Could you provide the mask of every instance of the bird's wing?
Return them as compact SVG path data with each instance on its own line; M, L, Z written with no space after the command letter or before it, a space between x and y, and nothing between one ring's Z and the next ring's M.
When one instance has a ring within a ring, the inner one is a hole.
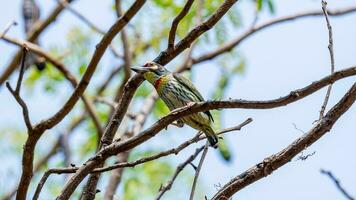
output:
M187 89L193 93L197 98L200 101L205 101L201 94L200 93L192 83L191 81L183 76L176 73L173 73L173 77L182 85ZM214 122L214 120L210 112L211 111L205 111L204 113L208 116L211 121Z

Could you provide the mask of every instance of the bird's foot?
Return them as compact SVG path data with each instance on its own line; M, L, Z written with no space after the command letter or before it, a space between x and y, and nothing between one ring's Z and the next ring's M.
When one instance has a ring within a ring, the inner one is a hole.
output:
M187 106L189 106L189 107L194 105L196 102L189 102L188 101Z

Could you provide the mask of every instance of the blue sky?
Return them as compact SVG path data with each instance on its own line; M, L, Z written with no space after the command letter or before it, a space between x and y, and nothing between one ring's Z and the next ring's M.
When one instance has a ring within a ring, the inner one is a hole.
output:
M300 88L327 75L330 70L328 46L328 36L324 17L312 17L277 25L260 32L243 42L238 48L239 52L246 58L247 66L245 74L236 76L229 87L226 97L254 100L266 100L280 97L287 94L292 90ZM309 148L305 150L305 154L315 152L313 156L305 161L295 159L272 174L239 192L234 199L342 199L341 195L336 189L331 181L318 171L322 168L330 170L341 180L343 186L356 197L356 176L353 172L356 167L356 162L354 158L356 135L356 106L353 106L345 115L341 117L329 133ZM237 109L224 111L224 127L230 127L242 121L251 116L255 121L239 132L231 133L226 137L233 150L234 156L233 162L227 165L222 161L216 153L210 150L202 171L200 180L206 190L206 194L210 196L215 193L216 189L214 185L222 184L272 154L277 152L303 134L294 128L293 123L300 129L307 131L313 126L312 122L318 118L320 109L326 90L326 88L302 100L284 107L268 110L247 110ZM356 64L355 25L356 13L347 16L331 18L334 34L334 46L336 71ZM84 1L78 0L74 6L104 29L110 26L115 17L110 10L112 1L106 0L99 3L93 0ZM15 126L24 128L19 107L3 87L0 90L0 111L5 114L0 115L0 127ZM276 0L275 4L277 13L273 16L263 12L259 22L265 21L272 18L309 10L321 9L320 1L308 0L299 1L285 0ZM47 45L65 42L65 34L72 26L79 25L86 27L68 13L64 13L41 37ZM213 67L217 62L202 63L194 68L195 75L194 82L205 97L209 96L220 72ZM28 96L32 99L28 102L33 119L39 120L55 111L56 105L60 105L63 99L52 99L51 97L36 93ZM19 14L20 8L20 1L6 1L0 9L0 27L4 27L10 21L14 19L21 23ZM335 104L356 80L352 77L338 82L334 85L328 108ZM0 41L0 72L3 70L16 48ZM243 0L235 6L241 6L242 14L247 25L252 15L250 4ZM329 2L328 8L342 8L356 5L356 1L350 0L339 1L334 0ZM39 2L44 11L43 16L50 11L49 7L53 7L55 1L43 0ZM11 36L23 38L21 25L8 32ZM186 132L190 128L183 128L184 131L177 130L173 133ZM103 59L103 65L110 63L110 59ZM184 134L184 138L190 138L190 134ZM158 143L153 138L153 144ZM0 186L5 185L0 180ZM2 170L0 176L6 171ZM16 80L12 77L12 83Z

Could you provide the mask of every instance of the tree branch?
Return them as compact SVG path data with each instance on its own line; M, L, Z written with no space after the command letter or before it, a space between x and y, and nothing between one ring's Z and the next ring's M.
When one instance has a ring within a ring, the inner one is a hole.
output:
M352 197L341 185L340 181L333 175L331 171L327 171L327 170L322 169L321 168L320 173L325 175L332 181L333 181L336 187L343 195L346 199L350 200L354 200L356 199Z
M319 11L311 11L299 13L278 18L269 21L256 26L253 28L251 28L244 32L239 36L232 40L223 44L218 48L212 51L202 55L196 58L193 58L193 64L201 63L202 62L213 59L218 56L222 54L230 51L239 44L246 39L251 36L255 33L267 28L271 27L271 26L286 22L293 20L300 19L308 17L317 16L323 16L323 12L318 10ZM343 9L331 11L328 11L329 15L332 16L340 16L352 13L356 11L356 7L354 6L355 7L351 7Z
M319 139L325 134L330 131L333 126L338 119L350 108L355 101L356 97L356 82L353 85L338 103L320 120L316 124L313 128L301 137L297 139L283 150L264 159L261 163L257 164L241 174L237 176L231 180L220 189L214 196L212 200L224 199L228 199L234 195L237 192L247 186L267 176L280 167L288 163L294 157L303 150L311 145Z
M322 9L325 16L326 21L328 30L329 39L329 43L328 47L330 56L331 68L331 74L334 73L335 69L334 53L333 48L333 40L332 27L329 20L328 12L326 7L328 3L322 0ZM331 83L328 87L326 95L320 111L319 120L323 117L328 101L331 93L332 85Z
M193 182L191 191L190 195L189 200L194 200L194 195L196 187L197 182L201 169L203 165L204 160L208 151L209 146L209 142L207 141L204 147L204 150L200 160L197 168L195 174Z
M175 41L176 32L178 25L183 18L187 15L194 1L195 0L187 0L187 1L180 13L175 17L172 23L171 28L169 33L168 44L168 48L167 46L168 51L172 50L174 49L174 45Z
M184 163L179 164L173 176L164 186L160 188L160 191L156 199L157 200L161 199L165 192L166 192L171 189L172 186L175 180L182 170L197 157L202 150L205 149L204 146L197 149L196 150L194 154L189 157L188 158L188 159L183 162Z
M26 104L20 95L20 91L24 73L25 71L25 64L27 52L28 51L26 46L24 44L23 48L23 52L22 55L23 55L22 59L21 64L19 75L17 82L16 88L17 89L13 90L9 82L6 82L6 86L10 92L11 93L22 108L24 121L28 131L28 134L32 134L33 128L30 121L29 115L28 108Z

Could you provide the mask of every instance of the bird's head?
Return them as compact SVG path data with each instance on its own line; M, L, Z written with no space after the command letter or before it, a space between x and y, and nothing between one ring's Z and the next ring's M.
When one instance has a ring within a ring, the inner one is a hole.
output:
M170 72L165 68L161 65L157 63L153 62L147 62L145 65L136 67L131 67L131 69L137 73L139 73L143 74L144 78L148 81L153 84L162 77L169 74Z

